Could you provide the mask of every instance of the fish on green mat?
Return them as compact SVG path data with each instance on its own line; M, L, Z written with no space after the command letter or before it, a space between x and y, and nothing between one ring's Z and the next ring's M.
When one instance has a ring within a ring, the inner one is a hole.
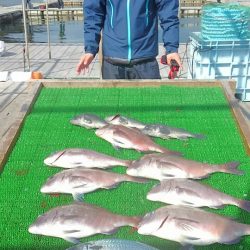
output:
M139 129L145 134L154 137L158 137L164 139L169 139L174 138L182 140L185 140L189 138L205 139L204 135L192 133L180 128L169 127L169 126L158 124L146 124L130 118L118 114L116 115L105 118L105 121L109 123L109 124L118 125L122 125L126 127L134 128L138 128Z
M204 136L205 135L192 133L180 128L169 127L169 126L157 124L148 124L150 125L146 125L142 130L142 132L149 136L158 137L164 139L169 139L173 138L183 140L185 140L189 138L203 139L206 137Z
M62 171L49 178L48 179L45 184L41 187L40 191L43 193L65 193L72 194L75 200L81 201L83 197L83 194L92 192L98 189L111 189L115 188L122 182L131 182L144 183L149 181L143 178L134 177L124 174L120 174L106 171L90 169L78 168L74 168L76 169L71 169Z
M159 152L167 154L181 155L181 153L179 152L169 150L155 143L151 138L144 134L139 130L135 128L130 128L120 125L108 125L104 127L97 129L95 132L97 136L111 143L115 148L119 148L134 149L138 151L147 152L153 151L155 152Z
M250 201L238 199L213 188L207 185L194 181L186 179L173 179L169 180L165 180L155 186L149 191L147 195L147 199L154 201L158 201L163 202L168 204L189 206L192 207L203 207L218 208L222 208L226 205L234 205L239 207L249 212L250 212Z
M66 250L157 250L156 248L152 247L137 241L128 240L118 239L101 239L101 240L86 242L88 243L83 243L69 248Z
M100 169L110 168L116 166L123 166L127 167L131 164L131 160L124 160L120 159L104 154L94 151L86 149L76 148L68 148L54 153L47 157L44 161L46 165L54 167L71 168L83 167L88 168L102 168Z
M89 204L84 203L80 202L76 202L70 205L60 206L52 209L37 218L34 223L30 225L28 229L29 233L34 234L50 236L54 237L58 237L70 242L77 244L81 238L91 236L97 234L105 234L110 235L116 233L120 227L127 226L137 227L142 217L131 217L115 214L103 208Z
M77 116L71 119L70 122L71 124L87 128L87 129L98 128L99 128L103 127L109 123L106 122L98 116L94 114L90 114L86 113Z
M151 235L161 238L178 242L182 245L199 245L203 246L218 243L229 245L239 243L241 236L250 235L250 225L239 223L229 218L202 210L197 208L193 208L182 206L171 205L169 206L163 207L156 210L145 215L138 226L138 234Z
M106 116L105 121L110 124L117 125L122 125L128 127L142 129L147 125L143 123L133 119L123 116L119 115L121 114L115 114L117 115L107 117Z
M181 157L176 156L167 154L147 154L149 155L144 155L141 159L133 161L130 166L126 169L128 175L148 178L160 180L170 179L177 178L181 178L200 179L208 177L210 174L218 172L233 174L238 175L242 175L245 173L242 171L237 169L240 163L238 162L231 162L223 164L209 164L186 159Z

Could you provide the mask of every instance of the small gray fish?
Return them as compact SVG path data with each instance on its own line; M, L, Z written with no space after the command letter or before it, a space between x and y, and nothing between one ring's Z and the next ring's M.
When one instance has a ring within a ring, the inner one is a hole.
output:
M116 115L105 118L105 121L109 123L109 124L118 125L122 125L126 127L130 127L135 128L142 129L147 125L136 120L123 116L119 115L121 114L116 114Z
M106 171L90 169L78 168L74 168L76 169L71 169L62 171L49 178L46 182L42 187L40 191L43 193L65 193L72 194L75 200L82 201L82 195L86 193L92 192L98 189L110 189L115 188L122 182L134 182L143 183L147 182L146 179L134 177L124 174L120 174Z
M132 162L128 160L124 160L116 158L94 151L85 149L75 148L71 148L56 152L47 157L44 161L45 165L52 166L66 168L75 168L79 167L92 168L101 168L103 169L112 167L117 166L123 166L128 167L131 163Z
M147 152L153 151L158 152L163 152L167 154L174 154L179 155L182 153L178 152L169 150L155 143L151 138L144 134L138 129L134 128L130 128L120 125L108 125L104 127L96 130L95 132L97 136L104 139L109 142L116 148L121 148L134 149L138 151Z
M76 125L87 128L88 129L95 128L99 128L103 127L109 123L106 122L98 116L97 115L85 113L77 116L70 120L70 123L74 125Z
M160 183L154 187L150 191L147 195L147 199L154 201L160 201L168 204L181 205L195 207L200 207L221 208L225 205L234 205L239 207L249 212L250 212L250 201L242 200L231 196L221 192L207 185L196 182L191 180L183 179L172 179L170 180L165 180Z
M240 240L241 236L250 235L250 225L239 223L229 218L216 214L207 212L201 209L182 206L171 205L169 206L160 208L152 212L145 215L138 227L138 234L151 235L161 238L178 242L183 245L209 245L215 243L227 244L228 245L238 243Z
M200 179L208 177L212 173L220 172L232 174L241 175L245 172L237 169L239 162L231 162L224 164L209 164L186 159L177 156L166 154L149 154L144 156L140 159L132 162L132 163L127 170L127 174L129 175L148 178L153 179L161 180L168 179L179 178Z
M191 137L194 138L200 139L204 139L205 138L204 135L200 134L195 134L187 131L183 129L171 127L163 125L157 124L148 124L150 125L146 125L142 130L142 132L150 136L157 137L164 139L169 139L174 138L182 140L185 140Z
M66 250L159 250L155 248L139 242L129 240L113 239L104 239L102 240L92 241L85 243L80 244L69 248Z
M91 236L97 234L114 234L120 227L124 226L128 226L137 227L141 219L140 217L131 217L114 214L110 212L103 208L88 204L80 202L75 202L74 204L53 208L44 214L38 217L36 221L29 227L28 231L32 234L36 234L57 237L61 238L73 243L79 243L79 239L85 237Z

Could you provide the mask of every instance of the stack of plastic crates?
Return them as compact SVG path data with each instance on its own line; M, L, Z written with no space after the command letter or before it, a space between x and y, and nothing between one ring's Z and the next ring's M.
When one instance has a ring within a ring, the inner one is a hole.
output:
M213 5L209 6L205 6L201 24L202 31L201 33L197 32L191 34L190 39L189 54L190 62L188 72L188 79L219 79L223 80L232 79L236 81L236 95L243 101L250 101L250 47L249 28L245 31L232 33L229 37L229 31L233 26L232 22L236 22L235 27L238 19L234 19L235 15L239 19L239 12L237 12L240 8L236 6L236 10L230 5L228 7L221 5ZM249 16L249 20L246 20L246 12L244 8L244 29L246 29L246 21L250 22L250 14ZM215 17L214 20L211 19L211 25L208 25L207 19L211 18L212 13ZM226 16L230 17L230 13L232 20L224 20L224 24L221 18ZM214 7L215 12L211 11ZM221 11L217 10L221 7Z

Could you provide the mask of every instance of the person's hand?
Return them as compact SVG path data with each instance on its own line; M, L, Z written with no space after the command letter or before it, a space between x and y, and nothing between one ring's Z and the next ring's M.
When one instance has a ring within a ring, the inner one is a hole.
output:
M84 75L85 73L85 71L89 69L88 68L90 64L93 60L94 59L94 55L90 53L87 53L83 55L80 60L78 64L76 70L78 75L79 74L82 72Z
M177 53L169 53L171 54L167 54L167 63L170 67L171 65L171 60L175 60L181 69L182 67L181 60L179 54Z

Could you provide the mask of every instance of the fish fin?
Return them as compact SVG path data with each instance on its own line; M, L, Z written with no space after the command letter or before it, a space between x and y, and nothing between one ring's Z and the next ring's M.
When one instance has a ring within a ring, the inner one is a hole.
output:
M116 139L114 139L114 143L115 141L116 143L121 145L122 146L126 144Z
M76 185L75 184L74 188L87 185L87 184L91 182L91 180L90 180L85 177L76 175L72 175L71 177L70 175L69 182L71 183L75 183ZM76 186L77 185L79 186Z
M197 237L193 237L189 236L185 238L192 241L196 241L201 239Z
M102 188L106 189L112 189L117 188L120 184L121 183L115 183L115 184L108 186Z
M184 237L189 237L189 238L193 236L190 236L190 232L191 234L192 232L197 226L198 224L199 226L199 222L191 219L183 218L174 218L175 223L178 228L183 232L182 234L186 236Z
M73 193L72 195L74 200L79 202L83 202L84 200L84 194L78 193Z
M102 232L103 234L112 235L110 234L115 234L118 230L118 228L114 228L114 229L109 230L111 231Z
M237 169L240 164L240 162L238 161L234 161L236 162L230 162L225 164L221 164L223 165L217 170L221 172L228 173L238 175L243 175L244 173L245 172Z
M181 200L182 205L191 206L195 206L195 203L185 200Z
M76 238L70 237L64 237L63 239L67 241L75 244L79 244L80 242L80 240Z
M209 206L210 208L217 209L222 209L226 206L222 204L223 205L213 206Z
M200 197L199 192L196 192L191 190L187 188L183 188L176 186L175 189L176 193L181 195L183 194L187 194L185 195L191 196ZM186 201L189 202L191 201Z
M160 163L160 168L162 168L162 175L165 177L169 178L178 177L174 173L176 170L181 173L183 173L183 170L182 169L177 167L177 166L170 162L165 161L164 163ZM167 164L167 169L166 167Z
M193 246L194 245L185 245L181 247L180 250L195 250Z
M244 200L240 200L237 202L237 206L243 209L244 210L248 211L249 213L250 211L250 201Z
M174 138L184 141L187 141L188 140L188 136L183 135L179 135L175 137ZM173 138L173 137L172 136L172 138Z
M226 241L221 241L218 243L222 243L227 245L236 244L240 242L241 238L240 237L232 240Z

